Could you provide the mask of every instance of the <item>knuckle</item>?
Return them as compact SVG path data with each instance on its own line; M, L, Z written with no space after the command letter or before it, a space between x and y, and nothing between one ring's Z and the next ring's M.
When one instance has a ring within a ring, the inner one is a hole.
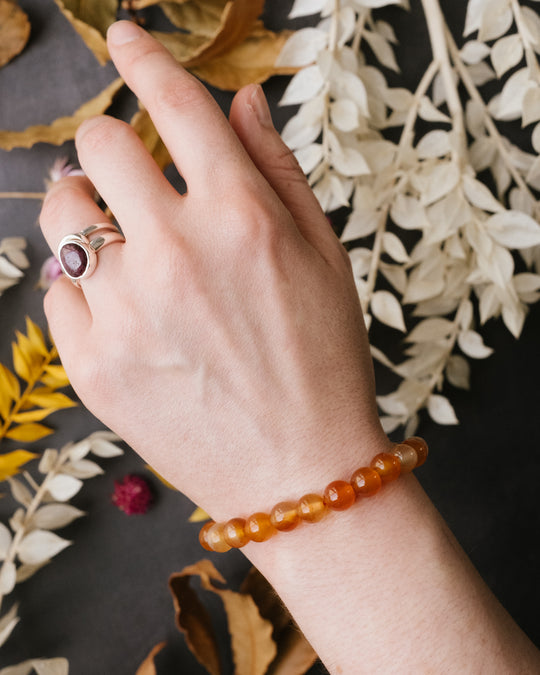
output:
M66 203L76 200L81 199L81 189L72 183L67 184L63 183L52 189L47 193L42 206L39 219L41 226L46 226L50 224L56 223L61 221L65 213Z
M195 80L191 81L183 77L182 81L170 82L167 86L157 87L153 95L153 110L155 114L167 116L171 114L177 114L180 112L184 115L188 114L189 116L196 117L200 109L208 104L209 100L209 95L203 87Z

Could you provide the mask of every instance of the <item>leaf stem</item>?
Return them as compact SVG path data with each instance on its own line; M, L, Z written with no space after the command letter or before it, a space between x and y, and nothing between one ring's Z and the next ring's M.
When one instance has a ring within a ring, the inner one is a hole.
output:
M45 192L0 192L0 199L26 199L41 200L45 198L46 194Z
M456 149L451 152L460 165L467 160L467 140L464 121L463 109L459 94L453 74L453 68L450 60L447 39L447 28L441 8L438 0L422 0L426 20L434 59L438 63L446 95L446 100L452 121L452 127L456 135Z

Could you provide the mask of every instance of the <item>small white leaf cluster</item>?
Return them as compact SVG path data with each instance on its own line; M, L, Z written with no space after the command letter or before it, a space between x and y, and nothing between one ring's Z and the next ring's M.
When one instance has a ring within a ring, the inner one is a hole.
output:
M84 480L103 473L103 469L93 460L87 459L90 453L98 457L107 458L121 455L124 451L114 443L120 440L115 434L106 430L95 432L80 442L67 444L61 450L49 449L44 451L39 464L39 471L44 477L39 485L25 472L26 485L21 479L12 477L8 479L13 498L21 505L9 520L9 526L0 522L0 601L14 589L15 585L28 579L72 542L57 535L54 531L63 528L85 513L68 503L80 491ZM38 673L67 673L63 665L64 659L56 659L48 671L40 659L13 666L13 673L29 673L34 669ZM18 622L17 604L0 619L0 646L5 642Z
M347 245L368 330L374 319L405 334L405 359L396 366L377 346L371 346L374 358L403 378L396 391L378 397L384 427L389 432L404 424L406 436L415 432L422 407L439 424L455 424L459 421L449 400L439 392L445 381L459 388L469 388L469 358L485 358L491 354L477 327L498 316L515 337L520 337L528 306L540 298L540 244L539 207L533 191L540 189L540 159L514 145L498 131L497 121L521 119L523 126L534 123L532 146L540 151L540 71L535 54L540 53L540 19L531 9L509 0L469 0L464 35L478 34L458 49L447 27L438 0L422 0L434 56L415 92L388 85L382 69L367 64L364 45L384 68L399 71L391 47L397 40L392 26L376 18L376 8L398 2L358 0L295 1L291 17L322 12L318 27L297 30L285 46L278 62L300 68L285 91L281 104L300 104L298 111L286 124L281 135L296 156L325 212L349 206L349 214L341 239ZM479 90L485 82L509 74L499 94L486 103ZM398 143L384 138L386 128L402 127ZM434 124L432 128L418 138L417 120ZM412 305L412 331L407 325L403 305ZM487 169L496 187L495 194L482 179ZM460 80L468 96L464 104L458 88ZM402 237L402 230L414 231L416 236ZM415 240L409 251L402 241Z
M7 289L17 284L24 275L22 270L29 267L29 262L24 250L26 247L26 240L22 237L6 237L0 241L0 295Z

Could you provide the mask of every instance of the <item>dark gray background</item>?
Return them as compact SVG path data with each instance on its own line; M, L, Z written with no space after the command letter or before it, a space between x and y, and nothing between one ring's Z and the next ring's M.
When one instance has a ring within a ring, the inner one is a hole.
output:
M114 479L132 471L148 476L138 458L128 448L123 458L101 461L106 475L88 481L72 503L90 514L59 533L75 542L28 582L20 585L4 603L3 612L17 598L22 620L0 653L0 668L30 657L67 656L73 675L132 674L153 645L165 639L169 644L158 660L160 675L204 673L174 628L173 607L167 587L168 575L205 556L197 541L198 526L186 522L194 506L150 477L158 499L148 515L128 518L109 503ZM483 331L486 342L496 350L489 359L472 363L472 391L448 390L462 424L456 427L439 427L423 417L419 433L426 437L432 449L430 460L417 475L491 588L531 638L540 645L538 570L540 566L539 543L538 472L540 449L538 407L540 307L533 307L518 343L499 322L490 321ZM19 129L69 114L114 78L113 66L100 67L51 0L20 0L32 23L31 41L22 55L0 71L0 128ZM41 291L35 289L41 263L49 254L37 226L39 202L0 200L0 237L21 234L27 238L31 266L21 284L0 297L0 361L10 364L10 344L14 330L23 330L25 314L44 326ZM41 190L46 173L57 156L75 157L71 143L59 148L40 144L29 150L0 151L0 190ZM393 22L402 43L398 50L405 85L414 88L430 56L427 36L417 1L410 15L393 7L382 12ZM80 439L101 425L80 407L54 415L50 420L59 431L35 447L58 447L69 440ZM224 556L210 556L234 588L250 567L240 552L232 552ZM276 107L287 78L274 78L264 86L279 128L292 111ZM266 22L274 28L296 27L286 17L291 1L267 2ZM457 36L463 23L465 2L443 2ZM219 603L210 602L227 659L227 634ZM114 110L127 120L134 109L133 98L124 93ZM398 338L394 332L376 331L375 338L390 348ZM8 498L0 499L0 514L4 521L13 508ZM225 111L229 107L231 94L213 91ZM380 392L390 385L386 372L377 372ZM517 125L510 133L520 135ZM16 446L6 443L3 451ZM402 584L407 588L405 569Z

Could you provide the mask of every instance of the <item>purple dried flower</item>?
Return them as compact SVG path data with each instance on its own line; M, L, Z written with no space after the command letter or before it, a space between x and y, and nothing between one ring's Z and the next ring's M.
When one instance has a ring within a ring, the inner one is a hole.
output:
M62 270L60 264L54 256L51 256L46 259L42 265L40 272L40 278L37 287L43 290L48 290L55 280L62 276Z
M142 478L136 475L126 475L122 481L115 481L115 486L112 501L120 510L124 511L127 515L142 514L146 513L152 501L153 497L149 484Z
M80 169L75 168L73 164L69 163L67 157L61 157L56 159L49 171L47 183L49 185L58 181L67 176L85 176L84 172Z

